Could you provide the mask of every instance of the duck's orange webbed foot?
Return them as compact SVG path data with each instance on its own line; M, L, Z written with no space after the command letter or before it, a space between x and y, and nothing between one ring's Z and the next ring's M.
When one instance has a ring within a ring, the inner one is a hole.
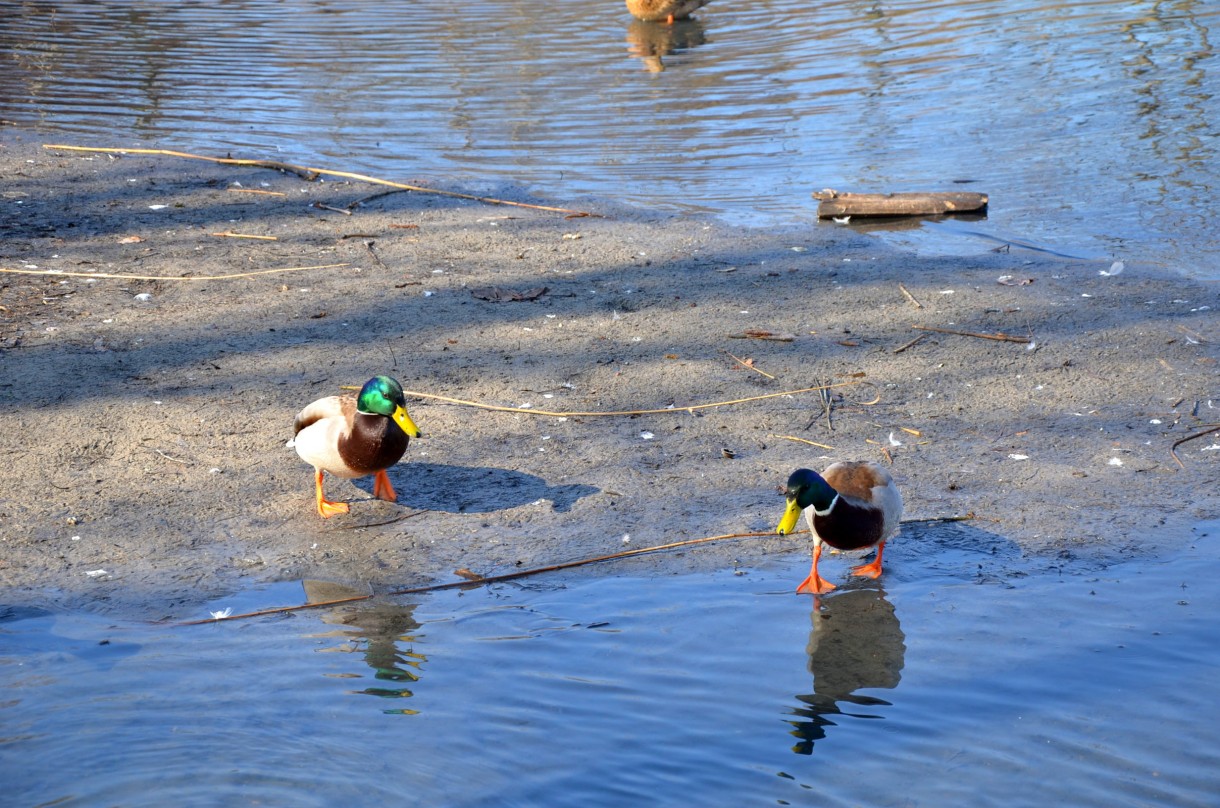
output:
M850 571L851 575L876 579L882 574L882 558L884 547L884 541L878 545L875 557L872 562L853 567Z
M798 586L796 592L799 594L827 594L837 588L835 585L821 578L815 574L811 574Z
M378 498L392 502L396 502L397 496L385 470L375 472L374 485L374 496Z
M318 471L315 478L317 511L322 518L328 518L332 515L349 512L349 507L347 503L339 502L334 502L326 500L323 493L323 472Z

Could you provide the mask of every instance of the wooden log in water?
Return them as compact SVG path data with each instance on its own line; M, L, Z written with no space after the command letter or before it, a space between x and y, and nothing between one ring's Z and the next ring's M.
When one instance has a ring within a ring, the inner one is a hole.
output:
M870 217L934 215L950 213L981 212L986 209L988 198L986 194L970 192L865 194L841 193L831 190L814 193L813 197L819 200L818 213L819 218L843 217L847 216Z

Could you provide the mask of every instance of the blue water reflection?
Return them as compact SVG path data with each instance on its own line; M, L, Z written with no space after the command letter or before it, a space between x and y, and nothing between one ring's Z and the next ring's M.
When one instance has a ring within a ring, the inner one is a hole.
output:
M983 252L1000 240L1078 256L1142 260L1204 276L1220 274L1220 242L1209 218L1217 187L1216 30L1220 7L1212 2L975 0L948 3L767 0L746 4L710 3L691 21L670 27L633 21L620 3L557 4L543 0L471 0L467 3L243 0L224 4L0 2L0 118L85 145L179 148L283 159L408 181L462 184L484 191L511 184L564 200L591 194L670 211L712 212L748 224L812 224L812 191L954 190L962 180L991 195L990 216L970 233L925 227L889 235L891 240L929 251Z
M803 553L769 557L734 572L655 576L642 561L494 586L437 592L414 602L371 600L247 620L184 627L14 607L0 612L0 758L8 802L149 805L277 804L612 805L631 804L1008 805L1016 793L1028 804L1208 804L1220 785L1213 753L1220 744L1220 711L1210 694L1220 651L1213 640L1220 581L1201 573L1220 561L1220 523L1184 536L1156 535L1159 548L1118 562L1078 547L1069 568L1055 555L979 552L972 563L934 528L906 533L887 554L886 575L815 601L790 591L808 563ZM207 607L241 611L363 592L316 581L239 594Z
M813 692L796 696L801 706L793 709L792 733L798 740L792 751L812 755L816 743L826 737L828 727L834 727L841 718L884 718L884 712L876 709L856 709L890 706L890 702L868 691L896 689L900 681L905 652L905 638L893 605L887 600L884 590L873 586L863 586L818 598L810 614L811 628L806 649L809 671L813 678Z

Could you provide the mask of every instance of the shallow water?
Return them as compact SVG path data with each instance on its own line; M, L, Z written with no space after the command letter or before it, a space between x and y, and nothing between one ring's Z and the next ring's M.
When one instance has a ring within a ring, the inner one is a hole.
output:
M0 612L0 759L8 804L167 805L626 805L1209 805L1220 787L1220 712L1213 695L1220 650L1214 641L1220 582L1205 573L1220 561L1220 523L1210 523L1183 537L1150 531L1138 556L1116 561L1092 554L1028 557L1004 540L970 529L931 529L894 543L882 582L845 587L819 603L790 591L806 570L807 556L789 554L721 573L647 577L645 560L600 566L596 575L537 577L517 584L433 593L414 602L368 603L202 626L177 627L11 608ZM300 584L282 584L211 605L241 610L303 601ZM831 557L823 570L838 579L847 563Z
M530 0L470 0L464 3L350 0L202 2L0 2L0 119L44 128L50 138L83 145L171 148L279 159L415 182L466 183L476 190L521 185L550 198L611 197L651 208L715 213L737 223L775 225L813 222L812 191L980 190L992 197L987 220L884 231L889 239L926 252L975 253L1009 244L1080 257L1148 261L1202 277L1220 277L1220 240L1211 219L1219 182L1216 28L1220 9L1215 2L996 0L860 2L856 0L761 0L743 5L715 0L691 21L669 27L631 22L620 0L572 4Z

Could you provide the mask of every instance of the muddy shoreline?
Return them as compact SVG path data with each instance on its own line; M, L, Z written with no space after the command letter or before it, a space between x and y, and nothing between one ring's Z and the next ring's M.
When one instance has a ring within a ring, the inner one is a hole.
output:
M1169 454L1171 443L1220 420L1216 315L1220 288L1150 267L1067 260L1015 249L969 257L924 258L898 252L847 226L775 232L627 209L599 200L527 200L515 188L448 189L597 212L586 218L412 192L383 195L366 183L164 157L52 151L33 132L0 132L0 267L141 277L114 278L0 273L0 452L7 466L0 496L0 586L6 603L182 616L206 600L264 581L318 578L382 590L450 579L456 567L491 574L683 539L773 528L783 507L775 488L798 465L818 467L843 457L890 460L912 519L975 512L953 540L1010 541L1029 554L1132 552L1185 524L1216 518L1219 453L1211 436L1180 446L1181 469ZM561 412L676 409L650 415L556 417L490 410L407 396L412 416L425 434L391 473L399 504L371 500L371 480L328 482L329 494L352 503L351 514L322 521L313 509L311 472L284 444L302 404L384 371L410 390L495 405ZM632 559L633 574L720 567L804 547L804 539L774 537ZM749 398L832 383L830 412L817 391L690 411L682 407ZM936 530L912 526L897 541L937 545ZM916 330L912 326L1029 338L1028 343ZM329 268L223 278L238 273L325 265ZM793 336L790 341L740 338L753 330Z

